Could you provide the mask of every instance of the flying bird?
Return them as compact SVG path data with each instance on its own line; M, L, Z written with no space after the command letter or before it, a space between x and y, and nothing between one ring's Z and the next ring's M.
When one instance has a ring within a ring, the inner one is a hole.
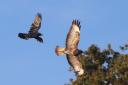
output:
M80 30L81 26L79 21L78 20L74 20L73 19L72 24L69 31L67 35L66 42L66 47L64 48L62 48L58 46L56 46L55 51L58 56L66 54L67 60L71 67L73 67L74 71L79 75L85 74L84 73L84 68L83 70L82 65L78 58L78 55L82 53L83 53L83 51L78 49L78 44L80 40Z
M37 13L37 14L32 24L31 23L30 31L29 29L28 33L19 33L18 36L19 37L22 39L28 40L30 38L34 38L38 41L42 43L43 43L43 39L39 36L42 36L42 34L38 32L41 27L42 16L41 13Z

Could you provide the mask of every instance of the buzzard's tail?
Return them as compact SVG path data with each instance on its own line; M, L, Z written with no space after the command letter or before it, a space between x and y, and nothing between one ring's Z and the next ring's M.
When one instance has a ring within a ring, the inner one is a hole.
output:
M65 48L61 48L58 46L56 46L55 51L57 55L58 56L66 54L65 53Z
M42 38L38 36L39 37L35 37L36 40L42 43L43 43L43 39Z
M29 35L25 33L19 33L18 36L19 37L23 39L27 39L25 40L29 39Z

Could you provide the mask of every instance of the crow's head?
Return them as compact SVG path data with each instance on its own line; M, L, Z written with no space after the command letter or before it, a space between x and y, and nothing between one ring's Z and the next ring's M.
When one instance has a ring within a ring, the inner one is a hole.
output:
M28 34L23 33L19 33L18 36L19 37L23 39L26 39L27 41L28 37Z

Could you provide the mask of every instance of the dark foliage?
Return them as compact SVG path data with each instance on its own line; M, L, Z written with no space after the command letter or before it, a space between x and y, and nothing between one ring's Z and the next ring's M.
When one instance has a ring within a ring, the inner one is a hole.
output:
M128 55L126 54L122 54L113 50L111 47L111 45L109 44L107 49L101 51L100 48L99 48L95 45L91 45L87 50L86 52L85 50L85 55L80 55L79 58L82 63L85 73L84 75L80 76L76 76L76 79L71 81L70 81L72 85L128 85ZM127 50L126 49L128 46L125 46L123 50ZM105 65L103 64L108 63Z

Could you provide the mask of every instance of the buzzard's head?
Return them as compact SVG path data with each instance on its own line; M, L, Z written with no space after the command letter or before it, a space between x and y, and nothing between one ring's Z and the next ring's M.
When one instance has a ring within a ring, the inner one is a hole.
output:
M78 49L78 55L82 54L83 53L84 53L82 50Z
M27 41L28 37L28 34L23 33L19 33L18 36L19 37L23 39L26 39Z

